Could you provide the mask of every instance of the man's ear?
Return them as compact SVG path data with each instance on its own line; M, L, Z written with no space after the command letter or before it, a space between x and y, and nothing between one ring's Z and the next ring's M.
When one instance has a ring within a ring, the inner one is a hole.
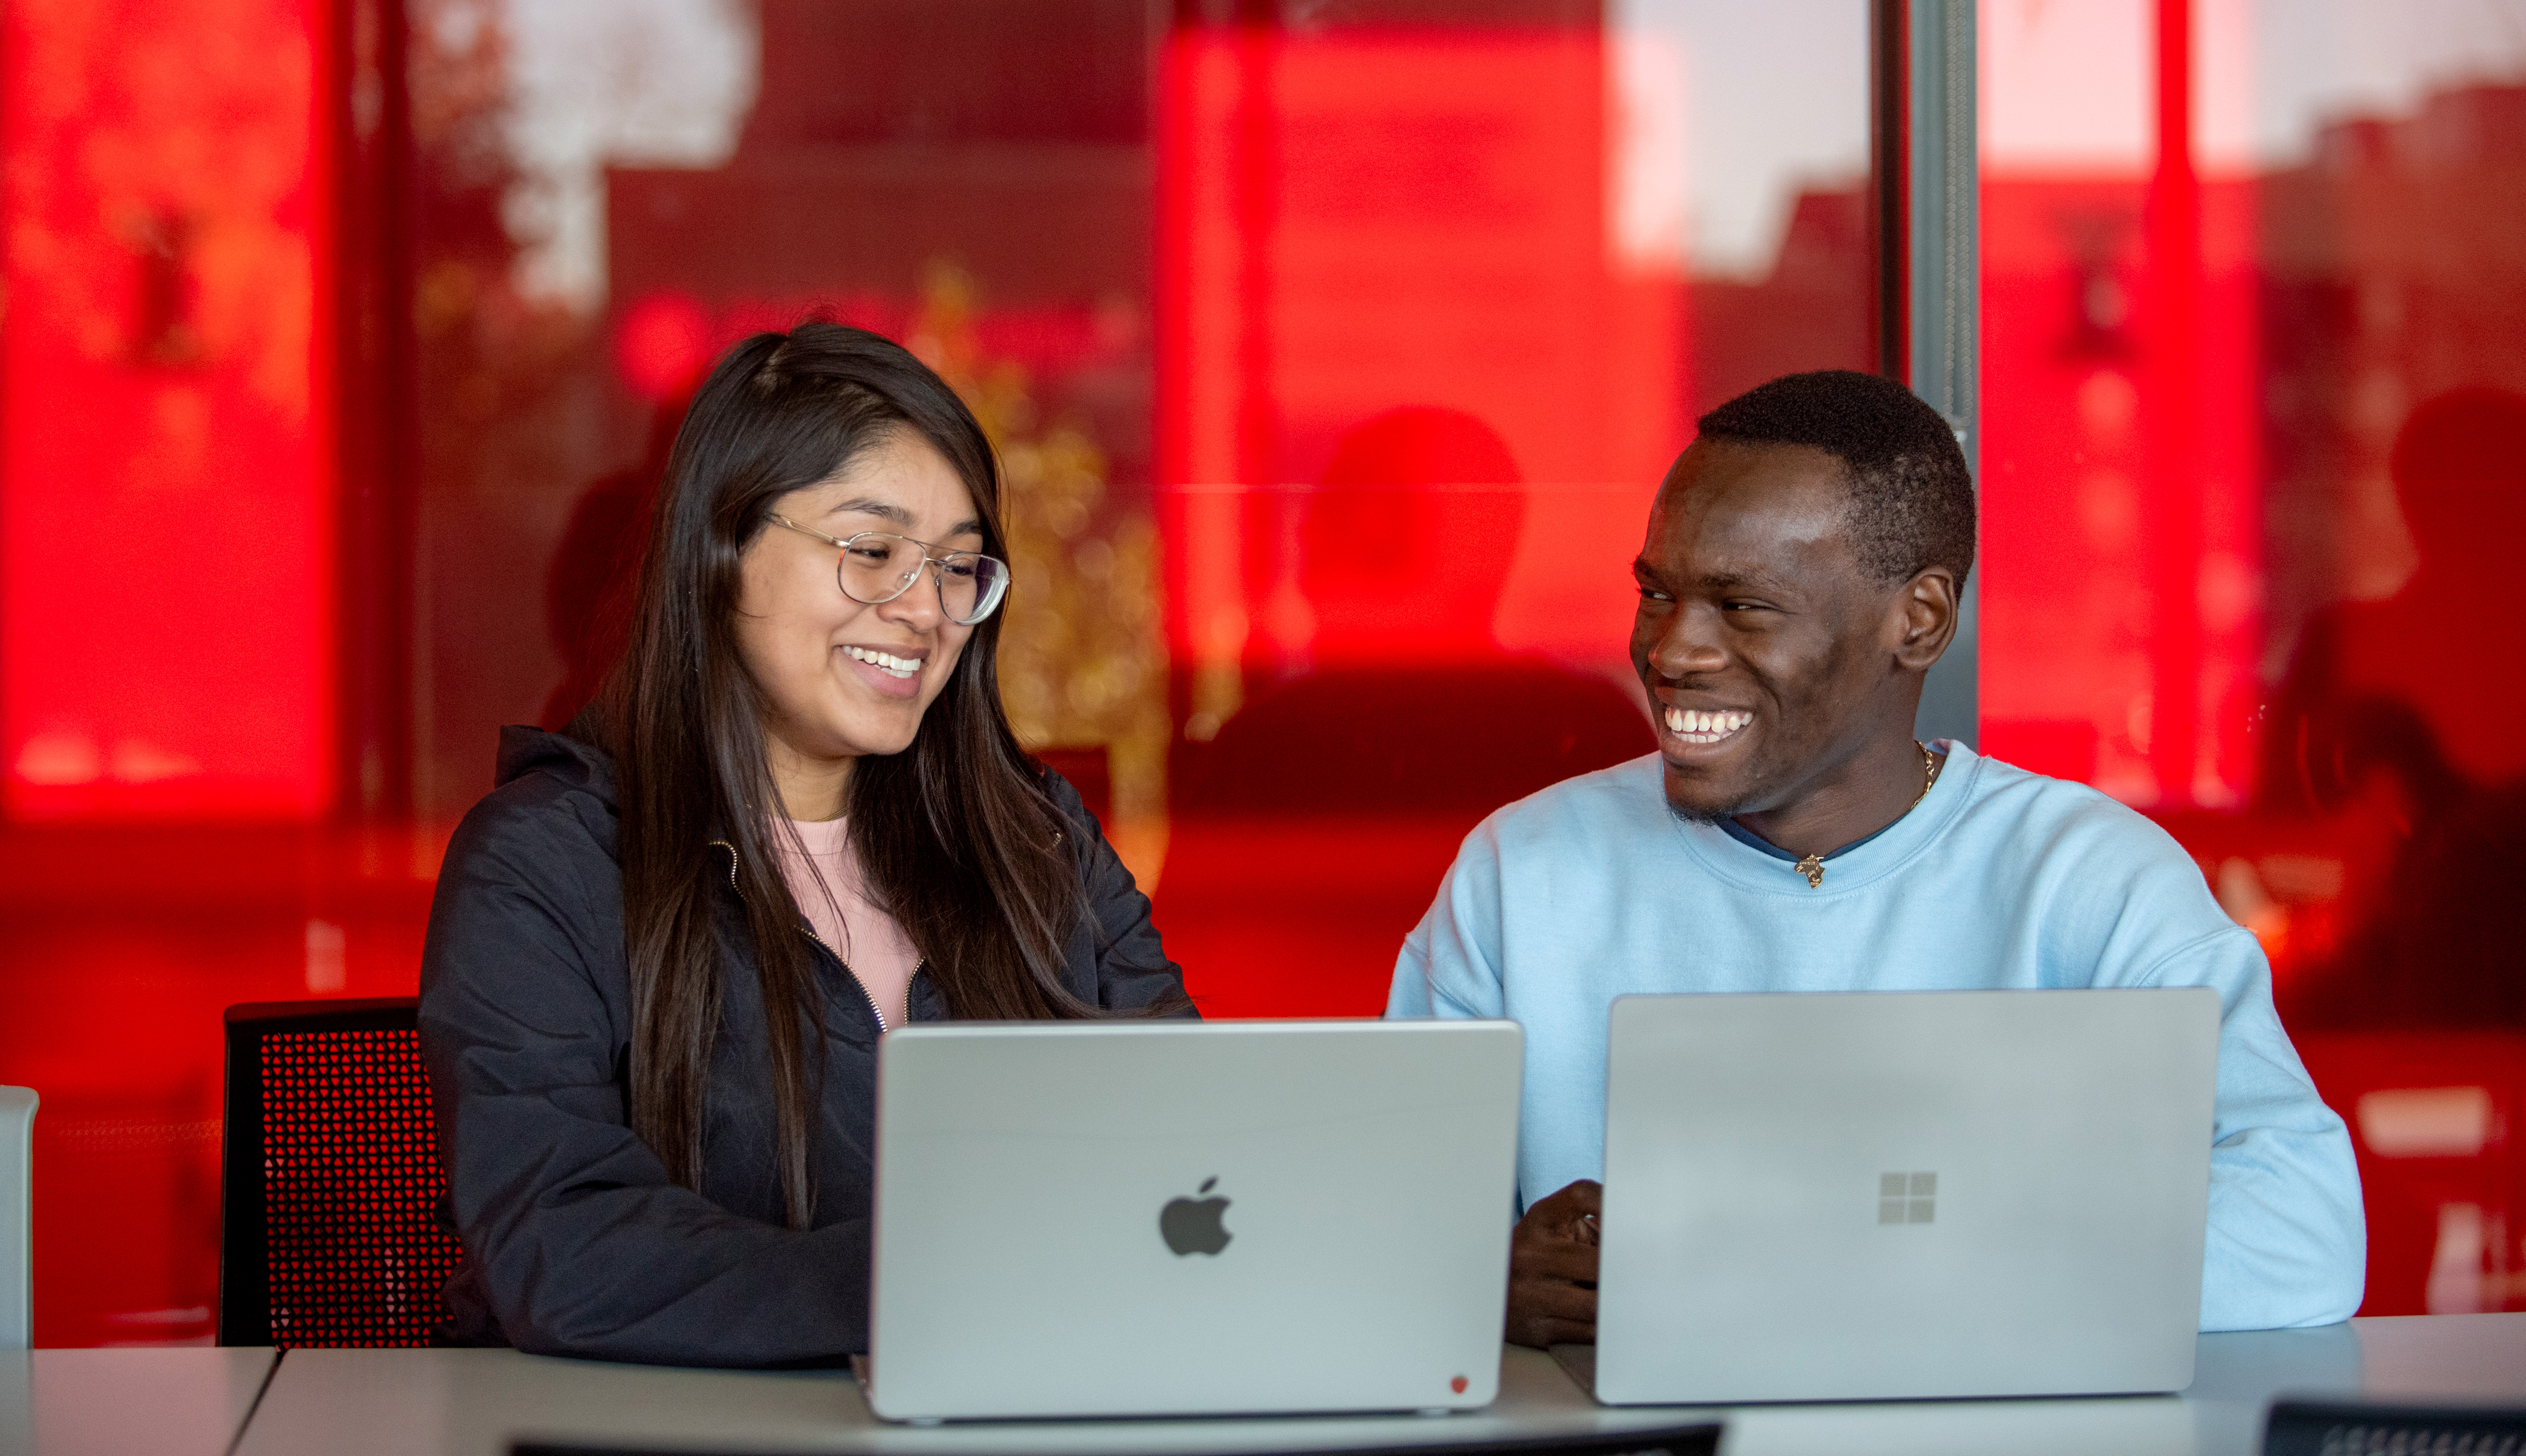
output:
M1904 670L1925 672L1942 657L1952 640L1958 624L1959 585L1950 568L1933 566L1914 576L1895 595L1891 623L1895 663Z

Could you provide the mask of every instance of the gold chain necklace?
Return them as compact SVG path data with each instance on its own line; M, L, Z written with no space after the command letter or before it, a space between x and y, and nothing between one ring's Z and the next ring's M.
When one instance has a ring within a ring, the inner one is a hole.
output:
M1940 769L1940 763L1925 744L1916 739L1915 744L1922 752L1925 768L1925 778L1921 791L1904 812L1908 813L1923 801L1934 784ZM1824 855L1810 854L1794 864L1794 870L1806 877L1811 888L1819 888L1825 872Z

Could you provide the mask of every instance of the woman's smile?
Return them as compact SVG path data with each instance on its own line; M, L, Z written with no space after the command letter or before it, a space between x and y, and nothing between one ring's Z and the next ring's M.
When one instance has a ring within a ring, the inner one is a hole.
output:
M914 701L921 696L923 672L932 653L926 647L884 649L846 643L835 650L849 663L845 673L881 695L891 700Z

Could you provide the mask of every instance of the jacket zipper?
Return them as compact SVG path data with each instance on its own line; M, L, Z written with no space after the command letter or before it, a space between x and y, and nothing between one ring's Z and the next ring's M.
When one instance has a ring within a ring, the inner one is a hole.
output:
M842 967L846 976L877 1023L883 1035L889 1029L885 1019L865 986L851 970L846 960L809 926L800 926L800 930L810 939L827 950ZM736 849L730 841L716 840L710 844L727 850L731 857L729 874L732 889L743 903L744 898L737 882ZM918 977L925 961L916 965L914 975Z

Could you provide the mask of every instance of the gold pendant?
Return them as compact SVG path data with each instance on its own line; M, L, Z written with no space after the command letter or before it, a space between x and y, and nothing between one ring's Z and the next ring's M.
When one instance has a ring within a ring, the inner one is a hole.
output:
M1794 870L1806 877L1811 888L1820 888L1825 869L1822 856L1815 854L1810 854L1794 864Z

